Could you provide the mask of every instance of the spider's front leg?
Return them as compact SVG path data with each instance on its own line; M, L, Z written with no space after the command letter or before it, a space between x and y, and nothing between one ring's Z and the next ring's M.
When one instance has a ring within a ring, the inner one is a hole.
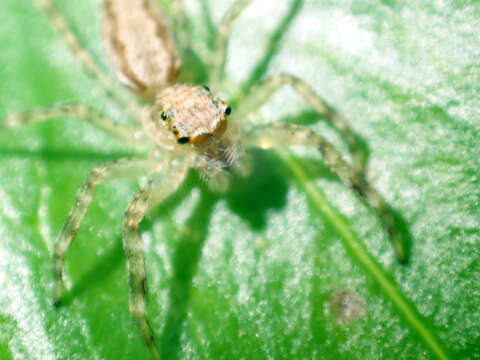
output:
M150 164L146 161L142 161L137 159L131 159L125 158L99 166L92 170L83 184L77 192L75 204L60 232L54 247L54 281L55 279L54 301L55 305L59 305L63 297L64 289L63 278L65 262L65 255L77 232L82 222L93 199L94 189L99 185L105 182L116 178L135 177L141 174Z
M150 325L147 316L147 283L144 252L139 230L140 223L151 208L159 204L168 196L177 189L179 185L184 178L187 170L185 166L179 167L169 166L168 169L164 169L138 191L129 205L126 211L123 224L123 245L127 256L127 260L129 284L129 303L130 311L136 320L143 339L149 348L151 354L154 359L159 359L160 356L153 330Z
M399 261L403 263L407 261L406 245L408 240L404 238L399 230L398 219L391 208L384 199L369 183L362 174L360 174L346 161L342 157L341 153L328 141L308 128L299 125L285 124L271 124L257 127L245 134L244 138L244 143L248 146L269 149L282 146L293 146L297 145L308 146L313 146L319 149L323 157L325 162L333 172L337 174L344 183L355 191L367 204L373 208L380 219L383 226L387 232L392 243L394 250Z
M60 104L49 107L34 109L10 114L0 123L0 127L17 127L47 120L52 118L63 117L74 117L91 124L98 129L123 140L127 140L132 141L132 129L125 127L111 118L92 107L87 105L76 103L70 103L68 104Z
M267 102L272 97L276 91L285 86L290 85L318 114L326 119L340 134L346 142L352 155L355 171L363 175L366 169L368 155L364 149L359 137L351 128L346 119L315 91L311 86L301 79L292 75L286 74L278 74L269 77L260 82L241 103L241 107L234 114L235 118L240 119L246 119L251 115L257 112L261 106Z

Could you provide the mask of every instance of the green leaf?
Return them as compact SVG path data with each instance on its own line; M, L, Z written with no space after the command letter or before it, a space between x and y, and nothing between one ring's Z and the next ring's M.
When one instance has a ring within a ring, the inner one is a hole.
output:
M290 72L304 79L348 118L369 149L369 179L405 220L412 235L411 259L407 265L399 265L378 219L326 167L317 153L301 148L276 152L252 151L253 173L247 179L235 178L232 190L223 196L210 193L192 172L179 190L141 224L148 269L149 315L165 359L480 359L479 174L480 135L479 108L480 4L475 1L308 1L300 9L298 1L255 1L234 26L227 71L230 91L246 90L266 73ZM2 130L0 138L0 359L148 359L148 353L128 312L127 274L120 233L123 212L138 185L131 181L114 181L98 189L93 205L67 256L68 303L59 309L52 308L52 246L73 203L76 190L92 167L129 154L127 146L74 119L60 118L22 128ZM2 0L0 4L0 119L12 112L68 101L86 102L121 118L121 112L85 75L47 19L30 1ZM289 89L281 90L253 122L290 121L305 124L322 133L346 153L344 142ZM98 1L56 2L80 39L107 70L98 23ZM190 39L197 47L207 48L212 41L211 31L233 1L189 1ZM205 80L205 67L194 53L185 51L185 77Z

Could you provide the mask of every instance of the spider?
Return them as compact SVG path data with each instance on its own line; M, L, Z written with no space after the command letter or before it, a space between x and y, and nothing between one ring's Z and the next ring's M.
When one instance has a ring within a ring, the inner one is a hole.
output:
M236 0L219 25L209 62L210 76L208 85L176 82L181 63L166 17L154 0L104 0L102 13L103 33L110 57L118 78L139 100L133 104L99 68L91 56L81 45L51 0L36 0L63 37L86 72L102 86L107 95L124 105L127 115L135 120L135 125L122 125L91 106L80 104L60 104L52 107L16 113L7 116L3 124L13 127L62 116L72 116L90 123L96 128L144 150L145 156L119 159L94 168L78 191L75 203L55 243L54 252L54 303L59 305L64 295L63 273L65 255L77 232L92 201L95 187L107 181L121 177L137 177L145 180L131 200L124 215L122 231L124 248L127 258L129 286L129 308L138 325L142 337L154 359L161 358L146 312L147 286L144 254L138 226L148 212L158 205L178 188L190 168L196 169L212 188L219 192L227 191L232 171L244 175L249 174L248 148L270 149L282 146L302 145L317 148L332 171L377 213L389 235L398 259L403 263L407 257L392 211L383 198L365 179L365 158L361 153L357 137L344 118L304 81L292 75L280 74L264 78L247 94L240 95L235 102L238 106L235 110L211 89L222 89L229 34L236 19L253 0ZM289 85L344 138L352 155L352 162L346 161L335 147L322 136L303 126L291 124L271 124L254 127L246 125L247 121L278 89ZM173 5L172 17L175 24L182 25L185 21L181 1L176 0ZM179 38L185 40L188 34L180 33Z

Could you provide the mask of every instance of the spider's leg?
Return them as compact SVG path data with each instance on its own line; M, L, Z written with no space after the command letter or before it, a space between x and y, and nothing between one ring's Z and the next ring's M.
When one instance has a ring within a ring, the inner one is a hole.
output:
M267 78L258 84L248 95L233 115L235 119L246 119L251 115L257 112L262 105L269 100L272 95L283 86L290 85L298 94L302 96L305 100L317 113L323 117L340 133L347 143L353 158L354 167L359 174L364 174L368 155L361 143L359 136L353 131L344 117L338 112L309 85L304 81L292 75L286 74L278 74Z
M92 107L87 105L78 104L61 104L43 108L39 108L26 111L13 113L7 116L0 125L0 129L3 127L16 127L38 122L52 118L68 116L78 118L91 124L97 128L109 134L122 139L132 139L132 129L126 127Z
M210 72L211 74L210 81L213 87L219 87L222 81L224 74L224 69L226 60L229 36L231 32L232 26L236 19L240 16L243 11L253 0L237 0L226 13L218 27L216 37L214 43L214 51L211 57L210 66Z
M263 79L276 55L279 51L285 37L304 4L304 0L291 0L288 10L282 19L278 24L269 37L269 39L264 48L262 56L252 70L246 81L241 85L241 93L248 94L253 87L258 83L259 79Z
M77 232L85 216L93 197L94 188L102 183L114 178L138 176L148 168L149 162L144 160L124 158L111 162L107 163L92 170L78 191L76 196L76 200L67 220L63 226L56 241L54 248L54 275L55 281L54 300L56 305L60 304L63 295L64 287L63 283L64 263L65 254Z
M160 203L175 190L183 179L186 173L186 168L176 169L171 166L166 169L162 169L162 173L148 183L139 190L130 203L126 211L123 224L123 245L127 256L127 260L129 283L129 303L130 311L137 322L142 338L149 348L153 358L159 359L159 355L158 344L156 340L152 329L147 318L147 283L144 252L139 230L140 223L150 209Z
M283 146L292 146L296 145L313 146L319 149L325 162L333 172L337 174L342 181L344 183L351 188L370 206L374 209L382 224L388 234L396 255L400 262L404 263L407 259L406 246L409 240L404 238L399 228L398 219L393 210L386 202L382 196L376 191L363 175L358 173L348 162L343 159L339 151L328 141L308 128L299 125L287 124L270 124L270 125L257 127L245 134L244 142L249 146L267 149Z
M172 0L170 6L168 15L171 19L172 31L175 38L176 39L177 49L181 49L182 52L188 52L191 50L202 58L209 58L211 49L202 42L192 41L192 37L191 35L193 30L191 20L187 15L184 2L183 0ZM182 61L187 61L184 57Z
M133 105L130 99L115 86L109 77L105 75L94 60L91 54L83 47L65 19L59 11L52 0L36 0L37 5L41 8L55 28L62 37L70 49L76 60L79 62L86 74L99 82L108 96L125 105L129 108Z
M186 14L185 7L183 0L172 0L170 6L170 14L173 23L176 36L182 47L186 47L186 43L189 38L189 30L190 25L187 18Z
M173 19L175 24L176 24L176 28L185 25L187 21L186 19L186 15L184 1L182 0L172 0L170 4L170 15ZM177 29L175 30L179 30L181 29Z

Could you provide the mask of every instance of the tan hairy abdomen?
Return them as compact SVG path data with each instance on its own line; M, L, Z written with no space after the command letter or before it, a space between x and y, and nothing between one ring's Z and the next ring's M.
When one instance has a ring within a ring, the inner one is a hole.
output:
M104 34L117 75L121 81L125 83L141 96L152 96L156 90L174 81L180 64L166 20L158 6L151 0L107 0L105 3L103 21Z

